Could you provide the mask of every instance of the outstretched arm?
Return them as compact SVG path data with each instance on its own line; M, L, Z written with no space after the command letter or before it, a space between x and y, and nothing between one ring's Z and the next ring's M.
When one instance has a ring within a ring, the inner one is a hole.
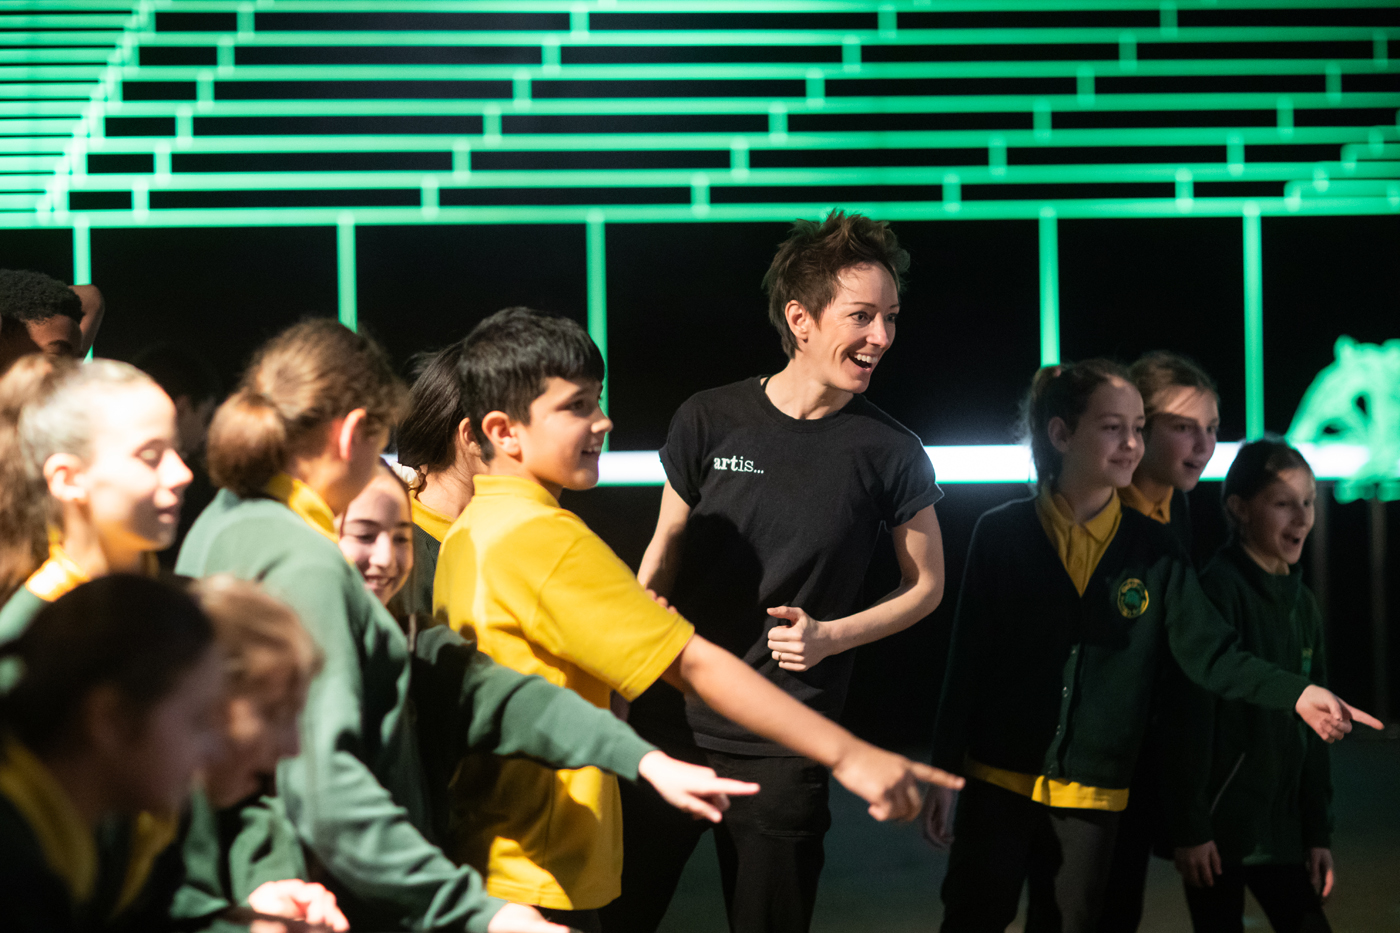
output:
M787 695L731 653L699 636L693 636L663 678L683 692L693 692L717 713L753 732L829 767L837 781L869 803L869 811L875 819L909 820L918 814L921 804L920 783L932 783L949 787L961 787L964 780L934 768L874 747Z
M940 526L933 506L929 506L892 531L897 561L902 575L900 585L872 606L852 615L828 621L815 620L799 607L782 606L768 609L769 615L787 622L770 630L768 647L780 668L793 671L806 671L827 657L883 638L909 627L931 613L941 601L945 586L943 550Z

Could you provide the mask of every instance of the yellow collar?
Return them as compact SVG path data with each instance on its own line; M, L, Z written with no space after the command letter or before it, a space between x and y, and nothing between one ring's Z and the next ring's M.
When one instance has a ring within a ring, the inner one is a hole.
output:
M88 582L89 578L83 569L67 555L60 543L51 540L48 559L26 582L25 587L45 602L53 602L83 583Z
M7 735L3 741L3 758L0 762L0 791L21 814L35 835L49 867L66 885L75 903L85 903L92 895L97 874L98 856L93 832L78 813L67 793L38 758L15 738Z
M474 498L482 496L511 495L531 499L555 508L559 507L558 501L543 487L537 483L520 477L501 475L478 475L473 478L474 490Z
M1066 499L1060 494L1043 490L1037 500L1037 510L1040 514L1043 522L1048 522L1058 534L1067 538L1071 529L1077 527L1082 529L1095 543L1104 544L1113 537L1121 517L1121 504L1119 496L1115 493L1104 508L1094 517L1083 523L1074 522L1072 509Z
M1157 502L1150 501L1135 485L1130 485L1119 490L1119 495L1125 505L1149 518L1162 524L1171 524L1170 509L1173 490L1169 490L1165 498Z
M440 543L455 520L421 503L416 495L410 495L411 510L413 523Z
M285 473L277 473L263 488L268 494L285 505L306 522L311 528L338 545L334 514L323 498L307 484Z

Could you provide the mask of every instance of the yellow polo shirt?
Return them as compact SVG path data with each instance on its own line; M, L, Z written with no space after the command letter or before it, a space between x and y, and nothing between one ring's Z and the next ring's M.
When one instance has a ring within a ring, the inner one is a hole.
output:
M1171 512L1170 507L1174 490L1169 489L1165 498L1156 502L1152 501L1135 486L1131 484L1118 491L1122 504L1161 524L1168 525L1171 521Z
M421 503L416 494L410 494L410 501L412 522L440 544L453 523L453 519Z
M580 518L565 509L540 485L514 476L476 476L474 497L443 540L434 583L434 615L465 635L473 634L480 649L499 663L573 690L597 707L608 709L610 690L634 700L666 671L695 632L691 624L651 600L630 570ZM492 896L546 908L583 910L601 907L619 896L622 861L622 819L616 777L593 768L554 771L530 761L473 756L464 760L454 780L451 855L481 871Z
M1089 580L1117 532L1122 516L1122 508L1118 495L1114 494L1104 508L1086 523L1074 523L1072 510L1063 496L1043 489L1035 502L1038 517L1080 595L1085 592ZM993 784L1051 807L1121 811L1127 806L1129 791L1125 788L1100 788L1073 782L997 768L969 759L966 764L966 775Z

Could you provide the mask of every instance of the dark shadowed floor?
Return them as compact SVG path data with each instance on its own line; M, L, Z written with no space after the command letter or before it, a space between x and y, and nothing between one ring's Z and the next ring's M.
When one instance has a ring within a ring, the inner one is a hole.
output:
M868 818L860 801L837 787L832 794L833 828L827 839L827 861L813 927L814 933L907 933L936 930L941 916L938 891L947 857L925 845L914 825L880 825ZM1400 930L1400 741L1352 739L1334 748L1333 763L1337 824L1333 850L1337 865L1338 887L1328 906L1329 919L1338 933ZM723 933L726 929L713 846L708 835L689 864L681 886L662 927L663 933ZM1146 914L1140 933L1174 933L1191 929L1177 875L1170 862L1154 859L1149 879ZM1251 903L1245 923L1246 930L1269 930L1261 912ZM1019 933L1019 922L1008 929Z

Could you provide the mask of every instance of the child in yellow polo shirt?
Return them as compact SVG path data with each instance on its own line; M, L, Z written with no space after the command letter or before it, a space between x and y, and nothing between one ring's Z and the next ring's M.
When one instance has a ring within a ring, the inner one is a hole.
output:
M607 707L610 690L632 700L659 678L696 695L722 716L833 769L834 777L869 802L874 817L912 819L919 807L918 780L960 787L960 779L869 745L785 694L732 654L696 635L691 624L647 594L624 563L576 516L558 506L561 491L595 486L603 440L613 426L599 406L605 367L599 350L573 320L514 307L487 318L465 339L459 370L468 417L488 470L475 478L475 496L443 540L434 585L435 614L459 630L472 629L480 649L499 663L573 689L597 706ZM595 911L619 895L622 862L620 809L616 779L592 768L554 772L524 760L469 759L458 772L453 830L455 854L484 872L491 893L544 908L547 916L585 930L598 927Z

